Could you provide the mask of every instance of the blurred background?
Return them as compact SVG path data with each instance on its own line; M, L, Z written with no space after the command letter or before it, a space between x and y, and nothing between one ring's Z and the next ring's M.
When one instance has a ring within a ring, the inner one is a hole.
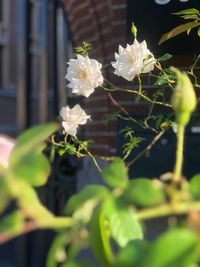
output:
M81 134L86 139L95 141L89 146L93 153L109 156L123 153L120 146L124 144L124 140L119 134L122 128L132 126L115 118L107 125L104 120L105 114L116 111L107 94L102 90L97 89L90 98L84 99L72 95L66 87L67 82L64 78L66 73L67 62L73 55L73 48L80 45L84 40L92 44L90 56L105 64L110 63L114 58L114 52L117 52L119 43L124 46L133 41L130 29L133 20L138 29L138 41L146 40L150 50L158 57L167 52L173 54L173 59L168 63L186 70L193 62L199 52L199 38L196 33L192 31L190 37L182 35L158 47L158 42L161 36L175 26L183 22L171 13L188 8L200 8L200 0L76 0L0 0L0 133L4 133L14 137L27 128L36 124L57 119L61 106L81 101L88 114L92 115L92 121L83 128ZM91 162L87 158L81 165L74 159L66 156L56 160L47 186L39 191L42 201L56 214L60 214L64 204L68 197L86 184L95 182L96 171ZM44 267L46 255L53 236L51 231L36 232L19 238L0 247L0 267ZM139 175L143 170L143 175L156 175L171 170L173 155L175 140L169 135L161 139L153 149L151 155L147 155L135 165L131 172L132 177ZM200 149L199 139L200 127L199 115L197 111L193 120L187 131L186 155L190 160L184 171L186 175L190 176L199 169L198 165ZM144 103L135 103L131 96L116 94L115 99L134 116L142 120L148 111L148 106ZM109 66L103 74L106 78L121 86L125 85L124 81L113 76L113 71ZM142 79L144 88L153 92L154 88L154 81L144 76ZM135 127L135 133L146 138L148 143L152 138L151 134ZM197 64L195 71L199 75L200 68ZM158 110L158 112L168 112L165 110ZM86 178L80 180L81 176ZM167 92L168 88L163 88Z

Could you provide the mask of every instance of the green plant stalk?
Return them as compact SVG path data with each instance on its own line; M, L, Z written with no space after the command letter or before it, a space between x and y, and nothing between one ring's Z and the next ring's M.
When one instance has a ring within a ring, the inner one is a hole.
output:
M173 179L175 183L179 182L181 178L182 171L183 159L183 153L184 141L184 137L185 127L181 125L178 125L177 138L176 158L174 173Z
M153 208L148 208L137 212L137 218L142 221L151 219L150 220L154 218L158 218L173 215L180 215L185 214L192 210L196 210L200 211L200 202L186 202L182 203L182 202L180 203L176 203L173 205L171 204L158 206Z

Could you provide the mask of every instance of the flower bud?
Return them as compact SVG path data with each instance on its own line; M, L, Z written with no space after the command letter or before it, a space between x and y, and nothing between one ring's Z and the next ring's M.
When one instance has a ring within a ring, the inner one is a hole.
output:
M175 112L177 124L181 126L186 126L190 119L192 113L195 109L197 100L193 86L189 78L185 72L181 72L177 69L171 66L171 70L176 74L177 80L177 84L174 90L171 101L172 106Z

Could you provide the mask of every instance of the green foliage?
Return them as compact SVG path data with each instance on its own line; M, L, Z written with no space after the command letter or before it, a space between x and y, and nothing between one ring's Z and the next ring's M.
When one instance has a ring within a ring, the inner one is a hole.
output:
M130 181L125 191L124 192L124 198L130 203L139 207L148 207L157 205L163 203L165 199L162 186L162 183L155 179L156 180L150 180L146 178L139 178Z
M157 85L166 85L171 84L173 85L176 81L176 77L174 73L171 69L167 68L164 69L164 70L160 72L157 79L154 84Z
M160 40L159 43L160 44L182 33L187 32L188 35L192 29L200 26L200 14L199 10L195 9L196 8L193 8L189 9L183 10L172 14L179 16L185 20L193 20L192 22L188 22L180 25L171 30L163 35ZM199 33L199 30L198 31Z
M164 55L158 58L157 59L158 62L166 61L172 58L172 55L168 53L165 53Z
M191 178L190 185L190 191L192 195L195 200L200 200L200 174L197 174Z
M118 187L122 187L122 188L126 186L128 181L128 175L127 173L128 171L126 166L122 159L118 158L115 160L107 167L102 171L102 176L106 184L112 188Z
M91 44L87 42L83 41L81 46L75 47L75 50L77 54L81 54L83 56L87 56L89 51L90 49L91 51Z
M57 130L58 126L57 124L53 123L47 123L49 124L45 124L34 127L28 130L23 133L16 139L16 143L10 157L10 162L11 166L13 166L19 162L23 157L26 157L26 155L36 149L41 151L43 147L41 147L41 145L53 132Z
M109 229L112 237L117 243L120 247L124 247L129 241L136 239L142 239L143 235L141 226L138 221L136 214L133 208L132 208L119 198L117 199L112 197L107 199L104 204L103 207L108 224Z
M85 203L90 200L93 199L94 202L95 200L97 205L98 203L98 202L105 198L109 192L104 186L98 185L89 185L86 187L80 192L72 196L67 203L66 210L67 213L72 213L76 211L77 209L81 209L84 204Z
M90 227L90 238L91 246L93 250L94 253L102 264L104 266L110 266L112 263L114 259L113 257L113 253L110 245L109 236L109 230L107 225L106 224L105 215L103 211L102 212L102 207L99 207L94 213L94 214L91 220Z
M149 266L154 267L186 267L190 266L195 261L197 257L199 240L198 236L191 231L183 228L184 229L173 229L168 231L162 235L149 247L148 252L143 259L140 266L143 267Z
M23 225L24 221L22 214L19 212L18 211L11 213L12 214L5 216L2 220L1 218L0 227L0 233L3 232L9 234L13 234L17 233L22 230Z
M123 160L125 160L131 153L135 148L139 147L139 145L144 139L144 138L133 136L134 132L131 127L126 127L125 129L121 130L120 134L121 133L123 134L125 139L128 139L123 146L123 156L124 154Z

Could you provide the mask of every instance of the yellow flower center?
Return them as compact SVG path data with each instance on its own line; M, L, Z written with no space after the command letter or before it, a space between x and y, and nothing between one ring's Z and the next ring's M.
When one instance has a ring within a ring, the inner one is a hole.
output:
M85 69L81 69L79 73L79 78L82 79L87 79L88 78L88 74L86 70Z

